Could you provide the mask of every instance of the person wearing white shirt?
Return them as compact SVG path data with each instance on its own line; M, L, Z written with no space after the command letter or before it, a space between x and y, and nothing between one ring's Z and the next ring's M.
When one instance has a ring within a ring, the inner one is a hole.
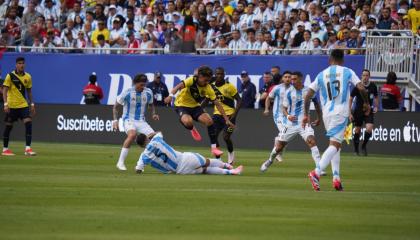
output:
M242 51L234 51L240 49L244 49L245 47L245 42L241 39L241 35L239 30L234 30L232 33L232 38L233 38L229 43L229 49L231 50L230 53L234 55L238 55L242 54Z
M109 42L112 47L115 43L116 43L119 38L124 38L125 33L123 28L121 26L121 21L119 17L116 17L114 21L113 22L113 27L110 33L110 38Z
M256 15L260 18L263 25L269 25L269 22L274 20L273 17L273 13L268 7L267 9L267 4L265 0L263 0L259 2L259 13Z
M94 51L95 54L110 54L110 48L109 44L105 42L105 38L104 35L101 34L97 36L98 44L96 45L96 49Z
M77 2L77 0L74 4L73 9L69 15L68 15L67 19L71 19L74 20L77 15L81 17L84 21L86 18L86 13L81 10L81 6L80 2Z
M314 48L313 42L311 40L311 32L307 30L306 29L303 35L304 39L304 40L301 44L299 48L299 54L311 54L311 52Z
M228 52L229 48L226 42L226 37L222 36L221 35L218 39L218 44L215 50L215 55L227 55L229 51Z
M117 13L116 6L114 5L110 5L108 11L107 27L108 29L112 29L113 27L113 23L114 21L117 16L116 11Z
M45 0L45 5L42 9L42 13L46 20L47 19L53 19L55 23L58 23L61 13L60 8L57 7L57 5L53 5L53 4L52 0Z
M277 2L276 2L274 10L275 12L275 16L279 16L280 12L285 12L287 18L290 14L291 9L292 11L292 7L287 3L290 1L286 0L282 0L281 3Z
M167 12L164 16L164 20L168 22L170 21L174 21L173 17L173 13L176 11L175 6L176 8L174 1L169 1L167 7Z
M253 4L249 4L247 8L247 13L241 16L241 24L243 28L250 28L254 25L253 24L254 19L256 16L253 11L254 11L254 6Z
M317 38L321 40L321 41L325 41L326 40L325 37L325 33L324 31L320 29L320 26L318 22L316 21L312 21L311 26L312 26L312 30L311 33L312 37L311 38L313 39Z
M245 48L248 49L247 53L250 54L256 54L257 51L261 49L261 42L257 41L256 36L255 30L253 29L248 29L247 32L247 37L248 41L246 43Z
M263 34L264 42L262 42L260 53L261 55L265 55L272 54L274 51L274 49L272 45L272 36L270 32L267 32Z

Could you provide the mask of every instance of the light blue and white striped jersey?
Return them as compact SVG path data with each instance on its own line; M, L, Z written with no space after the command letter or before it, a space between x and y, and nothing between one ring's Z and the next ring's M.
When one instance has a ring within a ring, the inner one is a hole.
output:
M122 92L117 98L117 102L123 106L123 114L122 116L123 120L145 120L145 114L148 104L153 104L153 94L152 90L148 88L144 88L143 92L136 92L135 87L130 87Z
M293 122L286 118L286 122L285 125L290 126L292 126L301 125L304 114L304 100L309 88L305 87L299 90L298 91L295 87L291 86L286 92L283 102L283 107L286 107L287 109L288 114L291 115L295 116L297 119Z
M144 151L141 155L137 164L141 169L144 169L144 166L150 164L154 168L155 168L161 172L164 173L176 172L177 168L180 163L182 157L182 153L176 151L169 145L163 140L163 136L161 133L157 133L151 140L147 145Z
M278 85L277 85L273 88L269 94L270 98L274 99L273 108L273 116L275 124L280 123L285 124L287 120L283 113L283 109L282 106L284 97L286 92L289 87L288 87L283 83Z
M308 87L312 89L316 92L320 91L320 100L323 112L324 117L334 115L341 115L345 117L349 117L349 105L348 103L350 95L350 83L355 86L361 81L358 77L354 72L354 71L346 67L336 65L332 65L319 73L313 83Z

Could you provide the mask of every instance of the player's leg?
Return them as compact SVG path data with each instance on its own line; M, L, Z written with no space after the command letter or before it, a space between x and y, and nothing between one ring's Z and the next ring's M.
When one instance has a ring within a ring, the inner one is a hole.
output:
M341 149L339 149L335 155L333 157L331 161L331 164L333 176L333 187L338 191L342 191L343 189L341 182L340 175L340 159Z
M217 148L217 142L216 127L213 120L212 119L208 113L203 112L198 118L198 121L203 124L207 127L208 133L210 139L211 147L211 153L216 157L222 156L223 152Z
M230 164L226 163L223 162L217 159L206 159L206 166L208 167L205 167L203 172L204 174L221 175L239 175L241 174L243 170L243 166L242 165L236 168L233 168Z
M228 162L229 164L233 164L235 160L234 151L233 141L232 141L231 137L234 131L234 128L232 128L228 127L223 118L224 127L223 125L224 130L223 128L224 133L223 134L223 138L226 144L228 151ZM236 124L236 119L234 118L230 121L234 124Z
M200 134L194 126L193 121L194 120L192 108L182 107L178 107L177 106L176 111L178 114L179 115L181 124L188 130L189 130L194 140L199 141L202 139Z
M357 113L354 114L354 119L353 123L355 127L354 128L354 134L353 138L354 152L356 155L359 155L359 147L361 132L361 127L363 123L363 119L361 115Z
M15 154L8 148L9 146L9 142L10 134L13 128L13 122L12 113L10 112L6 114L5 121L5 125L3 133L3 148L2 155L5 156L14 156ZM10 109L10 111L13 111L13 109Z
M124 126L127 136L123 143L123 147L122 147L118 161L116 165L117 168L122 171L126 171L127 169L125 165L125 160L127 156L132 143L134 142L137 135L136 127L133 121L124 121Z
M287 144L287 139L282 138L280 137L276 137L274 147L271 152L268 160L267 160L261 165L260 170L262 172L263 172L267 171L270 166L272 165L275 160L276 159L280 156L279 160L280 159L282 159L282 157L281 155L283 150Z
M367 115L365 118L366 130L364 134L364 140L362 146L362 151L365 156L367 156L367 144L370 139L372 135L372 132L374 128L373 115L373 113L370 113L368 117Z
M25 155L30 156L34 156L37 154L32 150L31 146L32 140L32 120L33 119L29 118L28 118L23 119L23 120L25 127L25 138L26 142L25 151Z
M224 127L224 122L223 117L222 119L220 115L213 115L212 118L216 131L216 145L219 149L220 145L218 138L221 132L223 131Z

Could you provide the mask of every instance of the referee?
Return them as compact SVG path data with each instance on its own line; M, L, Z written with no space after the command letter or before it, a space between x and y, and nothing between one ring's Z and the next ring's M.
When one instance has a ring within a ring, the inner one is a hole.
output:
M19 56L16 60L16 69L8 74L5 79L3 85L3 90L4 110L6 114L5 121L5 127L3 135L3 147L2 156L12 156L16 155L8 148L10 134L13 127L13 123L18 120L22 120L25 126L26 146L25 151L25 155L30 156L36 155L36 153L32 151L31 147L32 135L32 117L35 113L35 107L32 96L32 82L31 75L25 72L25 59ZM29 101L25 98L27 93Z
M367 144L372 135L372 133L374 126L374 115L378 110L378 102L379 104L377 86L372 82L369 81L370 77L370 70L364 69L362 73L362 82L368 94L369 100L369 104L372 108L367 112L363 112L363 100L358 89L355 87L351 93L350 101L349 101L351 113L349 117L355 126L354 131L353 141L354 145L354 150L356 155L360 155L359 151L359 147L361 131L361 128L364 122L365 124L366 130L364 134L362 149L363 155L367 157ZM356 99L354 108L352 111L352 104L355 97Z

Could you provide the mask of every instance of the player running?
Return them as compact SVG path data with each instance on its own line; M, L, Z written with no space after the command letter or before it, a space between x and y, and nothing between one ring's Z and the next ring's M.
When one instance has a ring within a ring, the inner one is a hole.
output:
M295 72L291 74L291 78L293 85L286 92L283 99L282 110L286 120L283 123L279 135L275 140L275 147L270 155L270 158L263 163L260 170L264 173L273 162L277 155L281 157L282 152L285 146L298 135L301 136L311 150L312 156L316 166L317 166L320 160L320 154L314 136L314 131L308 123L304 129L302 126L304 97L308 91L308 88L303 86L303 75L299 72ZM320 124L321 112L318 102L315 97L311 100L313 101L319 118L310 125L317 126Z
M226 114L213 89L209 83L213 76L213 72L212 69L206 66L202 66L197 70L197 74L184 80L172 89L169 96L165 100L165 104L170 104L173 98L178 91L181 91L175 100L175 107L180 119L182 125L191 132L193 138L197 141L201 141L201 136L193 124L193 120L197 121L207 126L211 144L211 153L217 157L224 153L217 148L217 142L216 127L210 115L203 110L201 104L206 97L215 104L215 106L225 121L227 126L233 128L234 125Z
M316 79L312 82L310 86L304 102L304 116L301 124L305 128L310 121L309 112L310 103L316 92L320 91L320 96L323 114L323 121L327 132L326 134L329 138L329 146L323 154L319 163L315 169L308 174L314 190L320 191L319 177L322 171L332 162L333 180L333 186L337 191L342 191L343 189L340 177L340 156L341 146L344 136L344 132L346 128L349 114L350 83L357 87L360 91L363 102L363 108L364 112L368 113L370 108L366 91L362 83L353 70L342 66L344 62L344 51L339 49L335 49L331 51L329 62L330 66L317 75Z
M16 60L15 70L6 75L3 85L3 90L4 112L6 113L5 122L5 126L3 136L3 147L2 156L12 156L16 155L8 148L10 134L13 127L13 123L18 120L22 120L25 126L25 131L26 145L24 154L28 156L34 156L37 154L31 149L32 135L32 118L35 114L35 107L32 94L32 79L30 74L25 71L25 59L19 56ZM26 92L28 96L26 99Z
M271 102L273 99L273 118L276 125L280 133L283 128L283 122L287 121L283 113L283 107L282 107L284 96L287 91L291 85L291 72L285 70L282 77L282 83L275 86L269 94L270 95L266 98L264 115L267 116L269 115ZM273 160L275 157L280 163L282 160L280 154L277 154L276 147L276 140L272 151L270 155L270 160L273 156ZM270 165L274 162L271 161Z
M356 155L359 155L359 146L361 130L364 122L366 126L366 130L364 134L364 140L362 146L362 151L365 157L367 154L367 144L372 134L374 126L374 115L378 110L379 100L377 87L374 83L369 81L370 77L370 71L366 69L362 71L362 82L368 95L369 99L369 103L372 108L371 109L368 116L364 114L363 107L363 101L358 88L354 88L351 93L351 96L349 102L350 112L349 120L353 122L355 127L354 130L353 142L354 144L354 150ZM353 98L356 98L355 106L353 111L351 111L353 100Z
M123 114L122 116L124 129L127 135L127 137L124 142L116 167L122 171L126 171L125 160L128 154L130 146L136 139L137 134L144 134L147 136L152 137L155 132L145 120L145 115L148 105L150 105L152 109L152 118L155 120L159 120L159 116L156 114L156 110L153 101L153 94L151 90L145 87L148 81L146 74L137 74L133 80L133 86L125 90L119 95L113 108L113 126L114 130L118 130L119 126L118 122L119 114L119 108L123 105Z
M223 67L218 67L215 71L215 81L211 85L215 93L217 98L221 104L226 114L232 123L236 125L236 118L240 109L242 100L236 88L230 83L225 80L225 71ZM230 136L234 133L234 128L227 126L227 125L222 115L218 110L217 107L214 107L214 113L212 117L214 123L216 128L216 139L218 139L219 133L223 131L223 138L226 143L228 151L228 163L233 164L235 160L233 143ZM217 146L219 146L218 140L217 141ZM236 108L235 105L235 99L236 101ZM201 105L207 105L205 103ZM207 99L204 101L208 101Z
M159 132L150 139L145 135L141 134L137 136L136 141L138 145L145 148L144 152L141 154L139 159L135 168L136 172L140 174L140 173L144 172L144 166L148 164L165 174L172 173L187 175L188 174L203 174L226 175L238 175L242 173L243 167L241 166L234 169L230 164L221 161L217 159L208 159L197 153L186 152L182 153L175 150L163 140L163 135Z

